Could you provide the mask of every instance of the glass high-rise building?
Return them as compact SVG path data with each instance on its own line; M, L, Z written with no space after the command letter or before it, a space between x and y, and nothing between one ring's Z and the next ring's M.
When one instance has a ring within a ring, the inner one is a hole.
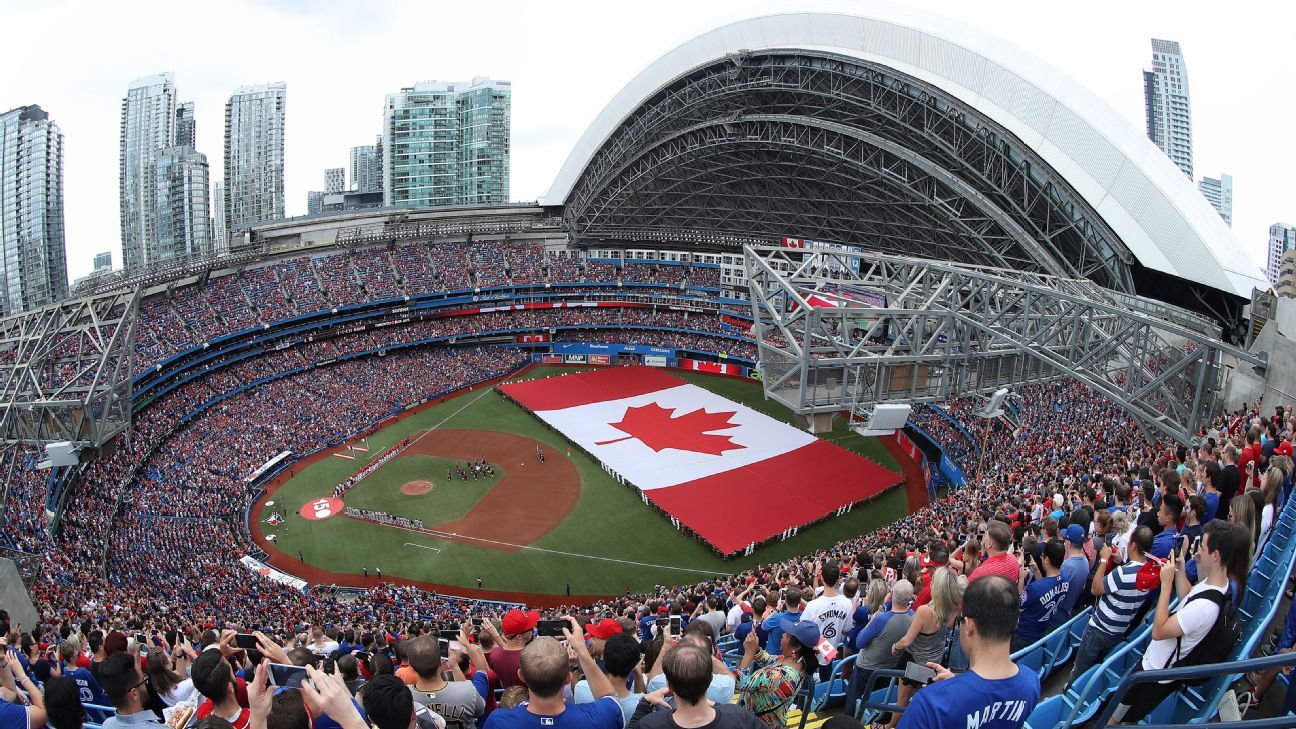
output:
M353 190L359 192L382 192L382 174L376 145L354 147L350 148L350 172Z
M1144 71L1145 104L1147 135L1190 179L1194 179L1193 164L1191 110L1186 66L1178 42L1152 38L1153 69Z
M121 238L125 269L134 271L159 261L157 216L156 159L161 152L175 145L177 109L176 92L173 73L163 73L133 80L122 103L120 136L119 185Z
M218 255L223 255L229 253L229 239L225 216L224 195L224 181L216 181L212 186L213 236L213 251Z
M1199 190L1217 211L1225 222L1231 227L1231 223L1233 199L1233 187L1231 175L1223 174L1218 178L1204 177L1199 183Z
M38 105L14 108L0 115L0 243L3 247L2 269L3 295L0 299L0 315L12 315L67 298L68 290L65 245L62 174L63 166L63 136L58 127Z
M158 196L158 250L161 260L198 255L209 255L213 252L209 200L209 168L207 156L187 146L170 148L159 154L155 165Z
M185 102L177 106L176 115L176 125L175 146L181 146L196 147L196 125L193 102Z
M1276 287L1280 280L1280 271L1284 255L1290 251L1296 250L1296 226L1279 222L1270 226L1266 273L1271 284Z
M445 82L421 82L385 98L383 146L381 152L384 201L385 205L424 206L475 204L502 204L509 200L509 178L511 83L477 76L471 83Z
M284 146L286 83L275 83L242 87L236 90L227 103L225 118L224 189L225 222L230 235L257 223L282 219L284 215Z
M93 272L99 272L110 271L112 268L112 255L111 251L106 251L95 254L93 258Z

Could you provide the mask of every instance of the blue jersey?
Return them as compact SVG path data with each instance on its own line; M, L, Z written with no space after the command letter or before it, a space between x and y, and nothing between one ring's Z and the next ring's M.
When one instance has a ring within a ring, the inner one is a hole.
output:
M82 704L93 704L101 706L113 706L91 672L83 668L76 668L70 671L66 663L63 667L63 675L72 678L78 686Z
M1059 625L1069 619L1083 593L1090 574L1090 566L1087 558L1083 554L1066 558L1061 568L1060 576L1068 585L1067 593L1054 619L1054 624Z
M780 624L781 620L786 619L795 622L800 621L801 611L778 613L765 620L762 626L767 635L765 651L773 655L778 655L782 654L781 643L783 632Z
M1069 584L1063 580L1060 575L1038 579L1031 583L1022 594L1021 613L1017 630L1017 636L1028 644L1033 643L1041 638L1046 633L1068 592Z
M1041 689L1038 676L1027 668L1019 667L1017 675L1011 678L988 680L969 670L950 679L929 684L915 694L908 707L902 714L897 729L921 729L940 727L949 727L987 729L1017 729L1023 725L1039 701Z
M528 704L524 703L512 709L496 709L487 718L482 729L622 729L625 723L623 711L614 695L595 700L591 703L567 705L561 713L556 715L534 714L528 711Z
M1206 524L1215 518L1218 511L1220 500L1219 494L1206 491L1203 496L1206 506L1205 514L1200 516L1200 524Z

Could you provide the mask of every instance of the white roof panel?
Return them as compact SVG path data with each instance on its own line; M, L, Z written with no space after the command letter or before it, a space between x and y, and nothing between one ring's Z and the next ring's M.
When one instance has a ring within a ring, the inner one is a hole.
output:
M801 13L767 16L727 25L697 37L659 59L630 81L603 110L580 139L542 201L551 205L562 204L593 155L626 117L662 86L706 63L738 51L789 50L824 51L879 64L934 85L987 115L1027 144L1071 184L1105 220L1143 266L1249 299L1252 287L1268 288L1267 279L1244 252L1234 235L1192 183L1143 133L1078 82L1017 46L975 28L939 16L876 5L869 17L823 13Z

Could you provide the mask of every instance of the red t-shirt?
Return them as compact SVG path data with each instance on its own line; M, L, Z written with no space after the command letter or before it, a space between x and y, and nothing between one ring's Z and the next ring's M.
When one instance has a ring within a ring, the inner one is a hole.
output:
M250 722L250 710L246 708L240 708L239 714L228 721L234 729L248 729ZM195 719L202 719L212 714L214 707L213 703L210 699L206 699L197 709L195 715Z
M1016 557L1007 553L987 557L973 572L969 577L969 583L986 576L995 575L1002 576L1016 583L1020 576L1020 566Z
M491 667L497 675L500 688L507 688L517 685L525 685L519 675L521 651L506 649L502 647L496 647L490 651L487 657Z

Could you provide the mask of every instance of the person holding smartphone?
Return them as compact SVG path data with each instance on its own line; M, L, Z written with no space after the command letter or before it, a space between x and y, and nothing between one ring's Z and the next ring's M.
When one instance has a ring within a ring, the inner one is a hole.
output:
M918 690L900 719L896 729L924 729L928 727L984 726L991 722L998 729L1016 729L1023 726L1040 699L1041 688L1038 675L1013 663L1010 656L1010 645L1019 617L1017 588L1009 579L996 575L988 575L968 585L963 597L964 619L960 638L963 649L969 660L969 670L957 674L933 661L926 665L935 672L931 683Z
M457 639L468 652L477 668L471 680L463 680L458 666L460 655L459 650L452 649L447 663L459 680L449 680L443 674L443 662L437 641L427 636L420 636L409 640L406 650L410 665L418 675L411 689L415 703L425 706L450 722L456 722L465 729L475 729L485 710L485 695L489 690L489 680L485 671L486 659L479 646L468 641L467 631L461 630Z

